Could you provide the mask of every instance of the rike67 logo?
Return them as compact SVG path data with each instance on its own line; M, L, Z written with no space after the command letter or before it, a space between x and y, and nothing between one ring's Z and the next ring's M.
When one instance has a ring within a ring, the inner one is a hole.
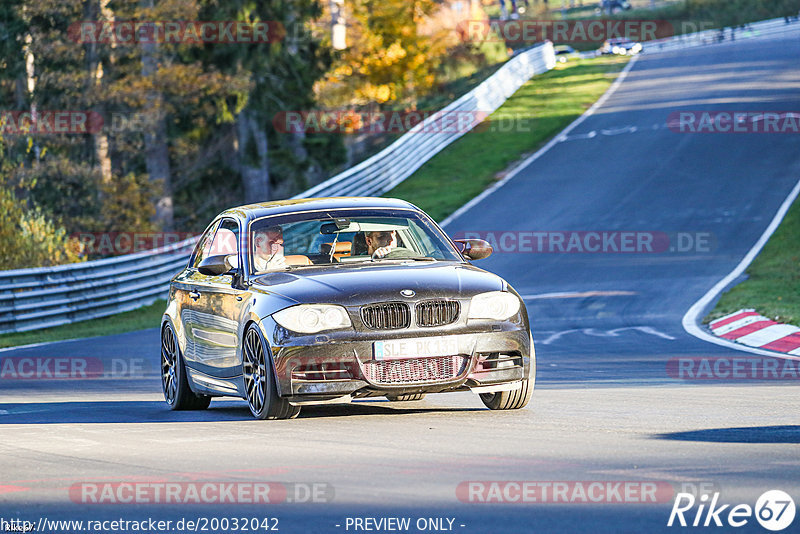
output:
M795 517L796 509L793 499L786 493L780 490L771 490L762 494L757 500L754 508L747 504L740 504L733 506L729 504L718 505L719 492L714 492L709 503L709 494L703 494L697 499L691 493L677 493L667 526L679 525L683 527L705 527L714 526L741 527L749 523L753 516L762 527L771 531L782 531L791 525Z

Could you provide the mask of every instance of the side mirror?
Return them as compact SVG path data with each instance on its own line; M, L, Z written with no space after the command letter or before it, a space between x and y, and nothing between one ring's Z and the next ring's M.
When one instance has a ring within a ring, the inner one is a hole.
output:
M492 246L487 241L479 239L465 239L461 240L454 240L454 242L461 253L470 260L478 260L486 258L492 254L493 250Z
M236 261L236 257L232 255L214 255L204 258L198 266L198 271L202 274L210 276L217 276L230 273L234 268L231 259Z

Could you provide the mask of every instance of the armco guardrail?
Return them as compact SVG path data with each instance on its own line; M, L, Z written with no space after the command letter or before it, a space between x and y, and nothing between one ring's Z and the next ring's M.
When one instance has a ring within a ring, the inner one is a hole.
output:
M800 21L787 21L783 18L761 21L747 25L743 28L736 27L733 31L729 28L724 30L714 29L657 40L643 42L643 51L649 54L712 45L756 38L777 38L789 35L800 35Z
M0 333L27 331L110 315L134 309L166 295L171 277L184 266L197 237L160 249L108 259L46 268L0 271ZM466 132L442 133L419 133L422 128L429 127L436 116L424 121L378 154L295 197L380 195L408 177L425 162ZM533 75L547 71L556 64L552 43L546 43L524 51L510 60L480 85L442 110L442 112L493 112Z
M165 298L170 278L184 266L197 238L196 237L169 246L144 252L106 259L44 268L0 271L0 333L17 332L60 325L82 320L106 316L134 309L150 303L160 297Z
M451 133L429 132L432 122L440 120L435 114L416 126L385 149L357 165L300 194L296 198L331 196L354 196L379 195L388 191L407 178L422 165L444 148L466 133L466 128ZM498 108L532 76L552 69L556 62L552 43L547 42L536 46L517 55L506 63L494 74L474 89L443 109L440 114L463 112L479 112L492 113Z

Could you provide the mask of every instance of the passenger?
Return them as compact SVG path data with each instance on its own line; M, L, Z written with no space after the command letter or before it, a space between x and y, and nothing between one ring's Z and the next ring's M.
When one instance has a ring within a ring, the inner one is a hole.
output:
M282 229L280 226L272 226L263 229L259 229L254 232L254 237L255 241L254 245L254 266L256 272L262 272L281 269L287 266L284 255L284 243Z
M357 232L353 237L352 243L351 256L362 256L368 254L368 247L366 243L366 238L364 232Z

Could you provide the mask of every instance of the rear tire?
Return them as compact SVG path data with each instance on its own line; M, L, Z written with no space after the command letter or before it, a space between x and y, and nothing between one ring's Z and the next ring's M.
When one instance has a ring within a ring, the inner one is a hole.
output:
M175 334L171 324L167 323L162 329L161 339L161 369L162 389L165 399L171 410L205 410L209 405L212 397L204 395L198 395L191 391L188 381L186 369Z
M423 393L418 393L416 394L410 394L398 395L394 396L392 395L387 395L386 398L391 401L396 402L418 401L423 399L426 395Z
M485 406L492 410L512 410L524 408L529 403L535 386L536 365L535 354L531 356L529 376L523 380L520 388L515 390L480 394L481 399Z
M289 419L297 417L300 412L300 407L291 405L288 400L279 396L273 371L271 359L267 354L266 345L257 326L251 325L246 331L244 340L242 369L249 408L254 417L261 420L272 419Z

